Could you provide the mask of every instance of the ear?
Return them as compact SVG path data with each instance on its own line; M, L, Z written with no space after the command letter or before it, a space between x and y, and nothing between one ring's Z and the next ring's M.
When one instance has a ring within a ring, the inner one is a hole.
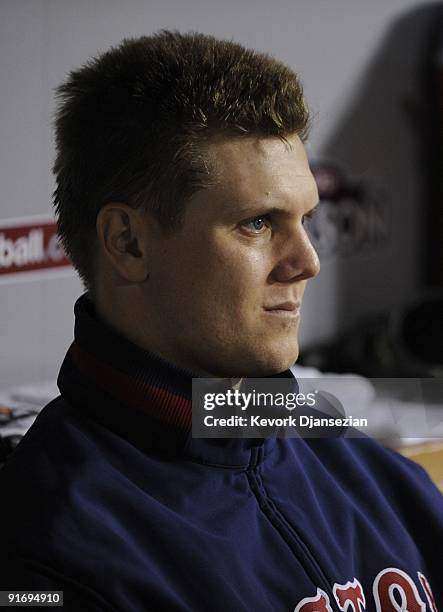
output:
M102 255L112 267L113 271L123 279L129 282L136 283L145 281L149 275L149 259L148 255L149 239L149 225L147 215L122 203L108 203L99 212L96 223L97 238Z

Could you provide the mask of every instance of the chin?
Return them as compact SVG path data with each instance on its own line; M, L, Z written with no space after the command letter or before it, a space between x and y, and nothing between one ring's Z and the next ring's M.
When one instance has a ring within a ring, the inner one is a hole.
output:
M260 378L274 375L289 369L297 360L299 353L298 337L293 335L282 337L260 337L253 343L242 338L240 342L218 347L212 345L212 350L208 351L208 344L198 361L198 369L195 362L189 369L195 372L207 372L207 376Z
M288 369L297 361L299 353L298 345L290 347L290 350L282 351L280 346L280 350L271 350L267 351L264 347L261 354L254 360L251 360L251 365L255 360L255 365L253 373L243 374L247 377L265 377L280 373Z

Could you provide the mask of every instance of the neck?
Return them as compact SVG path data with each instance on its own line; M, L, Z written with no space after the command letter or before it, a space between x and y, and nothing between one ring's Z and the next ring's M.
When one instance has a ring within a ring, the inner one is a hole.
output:
M149 314L149 308L142 299L138 291L128 290L123 294L119 292L107 291L98 288L94 293L94 304L97 314L103 322L113 330L130 341L141 349L156 355L167 362L185 371L192 372L194 377L212 378L216 375L207 371L195 364L179 358L174 350L165 343L164 339L156 337L154 324L151 329L147 329L146 322L155 318Z

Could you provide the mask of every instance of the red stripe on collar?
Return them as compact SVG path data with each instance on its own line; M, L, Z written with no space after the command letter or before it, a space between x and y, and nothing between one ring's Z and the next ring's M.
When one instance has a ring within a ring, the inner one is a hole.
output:
M179 428L190 431L192 426L192 401L156 386L137 380L101 361L81 347L78 343L74 342L70 347L69 352L75 365L82 374L91 379L100 387L120 402L143 412L156 419Z

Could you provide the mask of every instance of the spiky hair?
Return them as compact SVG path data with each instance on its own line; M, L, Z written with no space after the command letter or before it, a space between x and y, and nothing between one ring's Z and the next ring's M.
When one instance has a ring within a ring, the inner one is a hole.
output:
M67 79L57 90L59 104L55 120L57 157L54 166L56 181L54 199L60 236L66 251L88 289L93 285L96 242L95 223L100 208L111 200L152 211L166 232L178 228L187 199L196 191L211 183L212 171L204 154L206 145L217 135L240 137L251 135L284 137L295 132L303 139L307 129L308 117L299 80L291 69L269 56L228 41L197 33L182 33L163 30L149 37L128 39L69 74Z

